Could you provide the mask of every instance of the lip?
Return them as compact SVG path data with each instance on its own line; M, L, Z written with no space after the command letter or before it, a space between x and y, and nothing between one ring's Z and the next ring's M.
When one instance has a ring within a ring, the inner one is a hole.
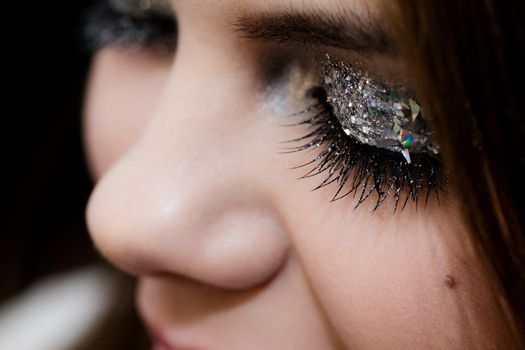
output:
M153 325L147 321L143 316L142 319L145 329L149 335L152 340L153 344L152 350L203 350L199 348L178 346L167 341L166 337L164 337L161 331Z
M135 308L142 322L143 327L148 334L153 344L152 350L209 350L209 347L200 345L204 339L194 334L189 340L187 336L190 334L183 334L182 329L177 331L176 327L171 327L160 320L164 319L154 312L155 308L151 303L146 301L147 300L145 292L144 283L140 283L135 292Z
M144 320L143 319L144 326L151 339L153 343L153 350L178 350L169 345L167 341L161 336L160 332L151 325L149 324Z

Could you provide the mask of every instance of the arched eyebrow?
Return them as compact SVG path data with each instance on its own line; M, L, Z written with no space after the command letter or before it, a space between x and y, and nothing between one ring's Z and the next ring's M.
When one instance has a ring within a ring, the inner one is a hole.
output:
M365 54L380 54L394 56L398 53L398 49L386 27L379 21L372 19L364 20L355 14L347 14L341 16L315 11L311 11L307 13L268 13L244 14L238 17L233 23L233 28L243 37L253 40L278 43L296 43L320 47L331 47L345 50L349 50Z

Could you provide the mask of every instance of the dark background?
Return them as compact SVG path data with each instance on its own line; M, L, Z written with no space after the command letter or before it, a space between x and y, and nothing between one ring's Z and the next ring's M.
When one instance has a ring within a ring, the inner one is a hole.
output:
M90 57L82 42L82 16L93 1L63 1L10 2L3 12L6 39L3 44L4 70L3 120L1 130L2 168L2 186L0 205L0 303L43 277L102 261L89 240L84 221L84 210L92 185L85 164L81 139L81 115L82 101ZM126 287L123 291L122 305L118 305L110 317L111 326L93 334L93 338L80 349L144 349L148 346L132 308L131 290Z
M14 62L7 66L9 78L8 93L3 110L5 123L2 127L3 157L2 162L3 188L0 227L1 236L0 249L0 265L3 273L0 282L0 299L4 298L20 290L39 277L61 269L86 263L95 257L87 236L83 218L83 211L91 186L84 164L81 142L80 114L84 83L89 63L89 54L82 49L81 36L81 14L90 2L77 0L69 2L39 1L30 3L29 8L10 11L14 13L32 13L11 27L14 50L9 53Z

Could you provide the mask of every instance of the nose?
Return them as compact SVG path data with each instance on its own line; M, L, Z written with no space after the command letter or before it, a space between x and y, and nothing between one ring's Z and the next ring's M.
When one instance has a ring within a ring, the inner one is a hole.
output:
M275 276L287 259L289 247L286 230L270 190L261 177L261 166L270 161L273 154L265 154L260 130L265 128L264 121L250 116L257 113L245 94L252 89L247 79L231 63L231 58L215 59L185 59L183 53L178 53L177 62L171 71L161 99L147 125L139 137L99 180L88 205L87 222L94 242L104 256L119 267L133 274L146 275L159 273L176 275L225 289L245 289L260 285Z

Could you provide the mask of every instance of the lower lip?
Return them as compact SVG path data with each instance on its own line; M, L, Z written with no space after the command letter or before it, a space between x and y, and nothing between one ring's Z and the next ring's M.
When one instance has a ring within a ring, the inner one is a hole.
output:
M152 339L153 345L152 350L196 350L198 349L184 347L172 346L163 338L158 330L150 324L144 320L144 327L147 332L150 336L151 341Z
M153 350L173 350L171 349L170 349L162 344L157 344L159 343L155 344L154 345L152 349Z
M194 348L179 347L175 346L175 347L170 346L165 342L156 337L152 334L153 343L153 347L152 350L198 350Z
M169 347L161 343L155 343L153 346L152 350L196 350L194 349L185 348L181 348L175 347L176 348L170 347Z

